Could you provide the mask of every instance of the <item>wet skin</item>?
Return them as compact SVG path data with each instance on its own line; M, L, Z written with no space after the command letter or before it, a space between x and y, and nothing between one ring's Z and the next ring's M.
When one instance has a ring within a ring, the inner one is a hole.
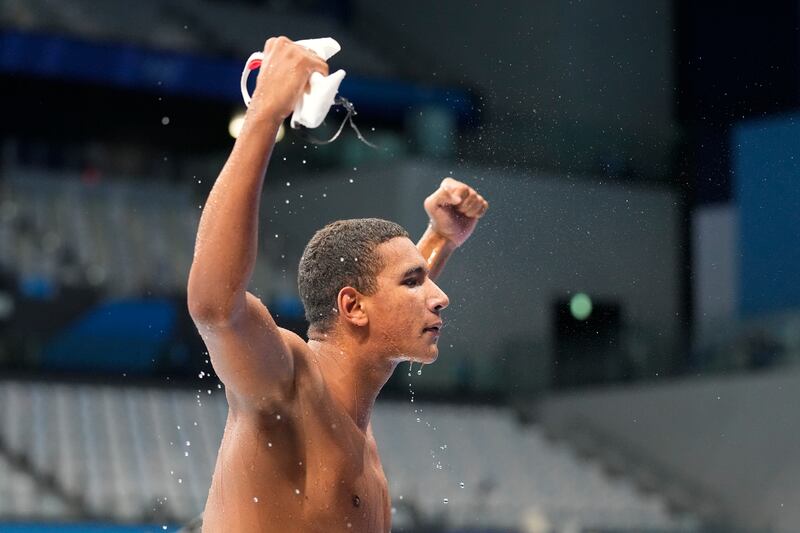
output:
M431 363L438 357L438 334L425 328L441 320L439 313L449 304L447 297L428 275L428 266L416 246L406 238L396 238L377 247L387 266L378 276L378 291L370 297L358 294L350 301L340 292L340 325L336 335L312 334L308 344L295 334L278 327L293 362L293 384L286 396L274 397L255 408L237 395L227 391L230 409L206 507L203 531L270 532L335 532L339 531L388 532L391 524L391 504L387 484L369 418L377 395L400 361ZM212 361L220 355L212 354Z
M366 432L361 431L329 391L314 353L303 340L287 331L287 338L296 337L291 341L296 373L296 393L292 401L258 413L243 413L230 409L206 508L203 531L316 532L354 531L373 532L389 531L391 518L388 488L370 423Z

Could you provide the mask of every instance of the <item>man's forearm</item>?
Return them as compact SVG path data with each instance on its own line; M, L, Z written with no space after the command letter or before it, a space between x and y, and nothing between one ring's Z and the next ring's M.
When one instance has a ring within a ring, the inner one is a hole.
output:
M452 242L433 231L429 226L419 241L417 247L425 260L430 271L430 277L435 281L443 269L448 259L456 248Z
M188 285L189 306L196 314L212 318L227 318L244 306L246 288L252 275L257 255L259 205L264 176L281 121L275 114L254 112L252 108L246 118L242 130L226 163L219 175L205 204L199 225L194 254Z

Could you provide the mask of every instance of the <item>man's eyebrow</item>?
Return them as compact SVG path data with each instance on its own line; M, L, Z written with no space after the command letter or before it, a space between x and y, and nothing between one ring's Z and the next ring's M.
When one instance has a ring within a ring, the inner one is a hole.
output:
M419 265L421 266L410 267L402 276L402 278L405 278L422 273L429 276L429 271L426 267Z

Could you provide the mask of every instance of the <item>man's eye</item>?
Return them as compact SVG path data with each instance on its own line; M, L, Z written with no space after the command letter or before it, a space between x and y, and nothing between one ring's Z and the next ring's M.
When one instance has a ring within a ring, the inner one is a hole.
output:
M413 278L406 280L404 284L409 285L415 285L417 284L417 280Z

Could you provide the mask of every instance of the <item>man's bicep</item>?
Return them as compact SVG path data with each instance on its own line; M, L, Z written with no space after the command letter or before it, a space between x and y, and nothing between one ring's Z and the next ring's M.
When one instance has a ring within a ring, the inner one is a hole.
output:
M294 363L291 349L281 331L264 305L257 297L247 292L245 310L229 322L213 324L196 323L197 327L207 347L214 370L228 391L250 408L259 409L268 407L275 402L281 402L290 397L294 379Z

